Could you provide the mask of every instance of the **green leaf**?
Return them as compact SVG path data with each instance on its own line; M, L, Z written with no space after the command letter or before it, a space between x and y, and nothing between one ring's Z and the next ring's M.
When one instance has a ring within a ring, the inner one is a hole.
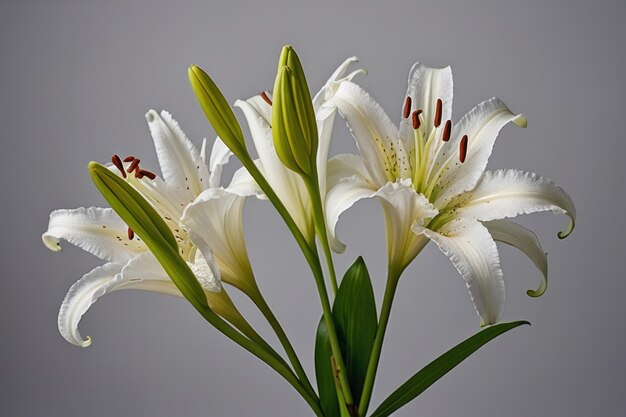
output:
M358 404L361 396L370 356L377 329L377 315L374 295L368 271L363 260L360 256L347 271L342 280L334 301L333 314L337 329L337 333L342 350L344 362L347 369L348 378L355 403Z
M368 364L377 328L377 315L374 295L366 265L360 256L346 272L339 288L334 302L333 313L333 319L335 323L348 378L356 405L361 395ZM326 417L336 417L340 415L340 411L337 405L337 393L335 388L336 382L331 363L332 352L324 319L322 318L317 330L315 350L315 367L320 401Z
M335 377L332 370L331 361L332 353L326 325L323 317L322 317L317 329L315 347L315 369L321 408L323 410L325 417L339 417L340 413L338 405L337 398Z
M434 383L489 341L506 332L521 325L530 323L526 321L518 321L514 322L498 324L491 326L472 336L437 358L414 375L390 395L374 412L370 417L386 417L405 405L419 395Z

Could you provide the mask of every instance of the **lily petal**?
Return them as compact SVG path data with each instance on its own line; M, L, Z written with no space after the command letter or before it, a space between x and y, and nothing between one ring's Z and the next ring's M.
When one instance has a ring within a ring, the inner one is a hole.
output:
M337 107L356 141L361 156L364 160L370 175L380 187L388 182L387 170L392 169L393 161L390 161L388 155L392 155L391 149L398 136L398 130L389 117L373 97L359 86L349 81L341 83L334 95L328 102Z
M542 177L536 174L519 170L506 170L486 171L476 188L460 197L457 206L456 215L460 217L470 217L485 221L514 217L520 215L543 211L551 211L558 214L564 214L570 217L570 223L567 229L557 234L561 239L566 237L574 230L576 214L574 205L569 195L553 181Z
M218 136L213 145L209 160L209 169L210 171L208 183L208 188L218 188L220 185L223 166L228 163L229 159L233 154L230 150Z
M90 208L62 209L53 211L50 215L48 229L42 236L43 243L50 249L57 252L62 250L60 240L62 239L104 260L124 264L137 255L148 250L145 244L137 238L128 240L128 227L112 209L106 208L88 207Z
M435 128L433 124L438 99L442 99L442 115L441 119L445 124L445 121L451 119L451 115L453 96L453 80L451 68L449 66L444 68L429 68L417 62L413 66L409 72L407 92L405 97L412 97L412 110L423 110L422 116L425 122L425 135L427 139L430 135L431 131ZM402 116L400 126L400 134L403 139L413 141L413 130L410 118L406 119Z
M252 272L244 240L242 215L245 198L224 189L207 189L191 204L187 207L181 221L189 232L189 236L194 245L202 252L210 263L210 258L214 255L219 266L219 272L224 281L239 287L252 277Z
M437 215L438 211L423 195L415 192L409 179L403 179L392 183L388 183L375 193L383 203L387 225L386 224L388 257L391 266L401 271L414 259L428 242L423 236L417 235L410 230L415 227L422 227L430 219Z
M89 272L71 286L61 305L58 317L58 325L60 333L68 342L78 346L85 347L91 345L91 337L83 338L78 329L79 321L86 312L99 298L108 293L123 289L138 289L173 295L181 295L178 290L150 253L144 253L134 258L124 266L116 263L108 263Z
M358 74L365 74L368 72L363 69L356 70L347 75L345 75L350 65L359 61L357 57L353 56L346 59L331 75L327 81L312 100L316 114L324 102L330 99L335 92L341 81L352 81Z
M328 184L329 190L326 196L325 209L331 247L335 252L340 253L344 252L347 246L338 239L336 232L336 226L340 216L344 211L348 209L361 199L373 197L376 193L376 187L371 180L362 160L355 155L343 154L334 157L328 163Z
M446 256L448 256L465 281L476 310L482 321L481 325L488 325L496 323L502 314L505 298L505 291L502 271L499 256L495 242L486 227L476 220L469 218L459 218L445 224L436 232L418 225L413 227L413 231L418 234L423 234L432 240Z
M530 230L514 222L506 220L495 220L483 223L495 241L501 242L518 248L528 256L538 268L542 275L542 280L539 287L535 290L528 290L527 294L532 297L539 297L547 290L547 277L548 269L547 254L542 247L536 235Z
M512 113L503 101L497 98L493 98L479 104L469 112L453 127L450 141L444 145L439 147L439 151L435 158L429 174L429 181L437 181L435 206L441 208L454 197L466 191L473 189L481 177L486 167L499 131L508 123L512 122L521 127L526 127L527 122L524 115ZM459 163L459 146L463 135L469 136L465 163Z
M207 187L209 176L208 169L195 145L188 139L178 124L167 111L162 111L160 115L155 110L151 110L146 113L146 118L154 143L164 180L171 187L187 191L190 201Z

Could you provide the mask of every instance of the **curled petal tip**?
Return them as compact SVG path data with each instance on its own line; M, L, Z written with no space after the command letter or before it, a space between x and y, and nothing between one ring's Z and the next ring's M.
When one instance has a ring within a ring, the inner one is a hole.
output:
M570 223L567 229L562 231L560 231L557 233L557 237L560 239L564 239L568 237L571 234L575 227L575 223L574 221L570 221Z
M147 113L146 111L145 117L148 123L150 123L154 121L157 116L158 118L158 114L154 109L150 109Z
M87 336L84 341L80 344L80 347L89 347L92 343L92 338L89 336Z
M535 290L527 290L527 295L531 297L536 298L541 296L546 292L547 288L547 281L543 279L539 287Z
M513 123L517 126L522 128L526 128L528 125L528 121L525 115L523 114L519 114L514 120L513 118Z

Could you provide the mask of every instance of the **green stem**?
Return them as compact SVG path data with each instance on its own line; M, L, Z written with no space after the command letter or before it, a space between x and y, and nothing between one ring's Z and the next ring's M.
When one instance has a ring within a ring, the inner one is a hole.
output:
M241 162L255 180L261 189L272 203L284 221L296 240L308 263L314 276L322 307L325 323L327 327L332 352L338 368L345 372L340 372L340 380L344 396L348 404L352 404L353 400L345 371L345 366L338 341L336 329L332 316L330 303L324 280L323 272L315 245L309 245L302 233L282 202L272 188L249 155L244 154L239 156Z
M250 297L253 302L264 316L274 331L289 359L297 375L304 387L312 397L318 398L299 359L296 352L283 329L278 320L257 287L255 295Z
M252 354L264 362L284 378L306 401L318 417L323 417L324 415L316 398L312 397L302 385L298 379L284 362L279 360L270 353L229 325L229 324L216 314L207 306L200 304L195 298L188 299L200 314L219 331Z
M276 360L280 361L285 367L289 368L288 364L285 361L278 352L276 352L272 346L267 343L263 337L257 333L254 329L249 323L245 322L245 324L236 326L235 327L251 340L261 347L263 349L273 356ZM316 397L315 392L308 391L309 393ZM307 380L306 382L310 387L310 384ZM306 383L304 387L308 389Z
M388 275L379 322L367 369L362 393L360 403L358 409L358 416L363 417L365 416L370 401L382 349L384 338L390 315L394 297L397 287L401 272L397 272L390 267L388 271Z
M319 236L329 272L333 293L336 294L338 287L332 254L330 247L324 213L318 179L317 178L317 174L315 171L313 179L309 181L305 180L307 187L313 206L314 219L316 230Z

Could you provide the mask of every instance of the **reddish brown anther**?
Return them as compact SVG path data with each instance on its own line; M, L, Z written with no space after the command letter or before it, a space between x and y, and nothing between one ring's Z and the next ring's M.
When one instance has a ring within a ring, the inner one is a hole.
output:
M126 179L126 173L124 170L122 162L117 154L113 154L111 160L113 164L121 173L124 179L125 177Z
M417 110L412 113L412 123L413 129L419 129L421 121L420 123L419 115L422 113L422 110Z
M128 237L128 239L131 240L134 238L134 232L129 226L127 231Z
M150 179L150 180L154 180L156 178L156 174L155 174L152 172L147 170L141 169L138 173L138 178L143 178L144 176Z
M272 106L272 102L270 98L268 96L265 91L264 91L259 94L262 99L269 105Z
M461 140L460 143L459 155L459 159L461 163L464 163L466 159L468 142L468 136L464 135Z
M134 159L129 166L126 171L129 173L130 173L137 168L138 168L140 161L140 159Z
M451 120L447 120L445 124L444 129L442 136L442 140L445 142L448 142L450 138L452 124Z
M123 162L127 162L125 163L131 162L136 159L134 156L130 155L125 158L124 158Z
M442 113L442 100L438 98L436 105L436 109L434 121L434 127L439 127L441 123Z
M405 119L407 119L411 113L410 114L412 100L410 96L407 96L405 100L404 108L403 111L403 115Z

